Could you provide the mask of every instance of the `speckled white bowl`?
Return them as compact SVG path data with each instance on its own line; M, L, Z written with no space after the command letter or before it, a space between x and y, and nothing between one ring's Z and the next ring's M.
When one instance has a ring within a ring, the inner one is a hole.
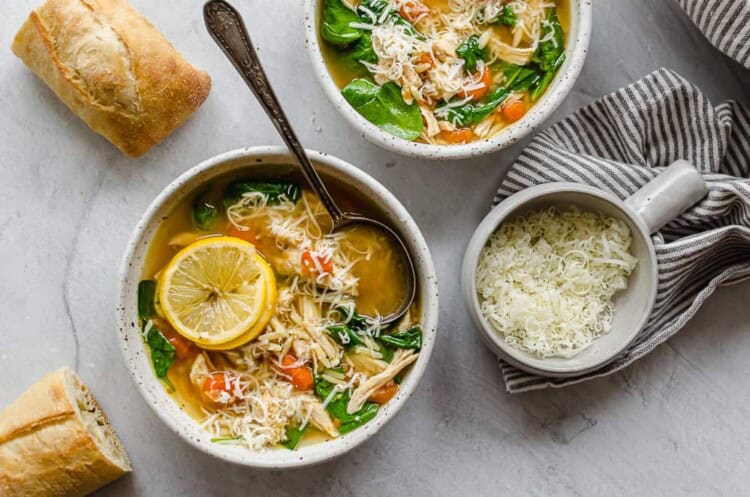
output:
M363 137L375 144L410 157L441 160L464 159L486 155L512 145L539 127L559 106L571 90L582 69L588 50L592 21L592 0L571 0L571 24L567 35L566 60L542 98L529 111L522 119L512 124L493 137L461 145L433 145L408 141L385 132L368 121L350 106L341 94L341 90L334 82L324 60L320 46L322 42L319 35L320 0L305 0L305 14L306 48L314 70L328 98L350 124L360 131Z
M253 147L226 152L205 161L184 173L163 190L150 205L137 225L127 246L120 271L119 300L116 312L119 342L128 368L146 401L167 426L196 448L223 460L256 468L277 469L305 466L325 461L341 455L373 436L389 420L395 415L414 391L427 366L435 342L438 314L438 283L430 251L417 225L401 203L380 183L354 166L340 159L314 151L307 151L323 178L335 178L381 209L389 222L401 234L414 257L420 291L424 339L421 354L404 380L396 397L382 407L374 419L362 427L336 439L302 447L295 451L280 449L257 451L210 442L208 434L171 398L155 375L138 326L137 305L137 287L142 275L143 262L152 239L162 221L180 201L211 179L240 170L266 176L297 168L283 147Z

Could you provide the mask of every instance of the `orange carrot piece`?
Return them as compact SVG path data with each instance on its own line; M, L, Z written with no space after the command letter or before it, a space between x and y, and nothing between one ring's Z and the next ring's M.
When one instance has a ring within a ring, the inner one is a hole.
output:
M381 387L372 394L369 398L369 400L379 404L384 404L391 400L394 397L398 390L398 385L392 382L390 382Z
M471 129L467 128L460 128L455 130L444 130L440 132L440 137L444 140L450 143L468 143L472 139L473 133Z
M202 387L202 391L205 397L215 403L228 404L233 402L237 399L234 394L236 375L230 372L223 371L211 373L204 381Z
M192 357L197 353L197 349L194 343L173 330L171 327L166 327L160 324L159 329L165 338L175 349L175 357L178 359L186 359Z
M473 90L464 93L464 98L469 97L473 100L477 100L483 97L488 91L492 81L491 71L485 66L478 78L482 86Z
M314 386L314 380L312 370L306 366L296 366L297 361L292 355L286 354L282 360L282 371L290 377L292 385L298 390L303 391L312 390Z
M410 0L401 5L399 11L399 15L410 22L414 22L421 16L429 12L431 10L426 5L416 0Z
M316 276L322 274L332 274L333 270L333 264L330 258L318 254L314 254L310 249L303 252L301 258L302 272L309 276Z
M525 104L522 100L517 100L506 105L502 107L501 112L502 117L506 122L511 123L515 122L522 118L525 114L527 109Z

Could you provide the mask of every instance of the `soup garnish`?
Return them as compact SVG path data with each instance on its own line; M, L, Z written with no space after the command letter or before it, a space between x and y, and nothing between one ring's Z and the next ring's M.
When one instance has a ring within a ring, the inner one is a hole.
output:
M531 212L513 221L502 223L489 239L479 258L476 280L481 312L510 346L541 358L554 356L572 357L589 347L597 338L611 329L614 312L613 296L628 287L628 277L637 266L637 259L629 252L632 236L628 226L620 219L574 209L563 211L550 208Z
M323 53L335 81L342 89L342 95L363 117L384 130L403 139L435 144L458 144L491 137L508 125L522 118L528 110L545 92L565 59L565 19L567 15L567 0L323 0L320 31L324 42Z
M163 222L150 247L138 293L138 311L156 375L164 381L177 402L209 432L214 442L239 444L255 450L278 446L294 449L298 444L340 436L365 424L377 415L380 406L396 396L402 375L417 358L423 342L416 303L399 323L384 327L377 316L403 297L404 269L390 238L362 226L328 235L331 221L318 197L293 181L219 180L179 204ZM352 207L358 207L352 197L347 198Z

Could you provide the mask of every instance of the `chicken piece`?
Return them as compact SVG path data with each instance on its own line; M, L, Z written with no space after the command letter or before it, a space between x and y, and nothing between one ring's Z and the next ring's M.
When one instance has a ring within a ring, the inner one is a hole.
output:
M419 108L425 122L426 126L426 130L427 135L431 137L437 135L440 131L439 123L433 113L430 109L424 106L420 106Z
M369 397L378 389L393 379L394 377L418 358L418 354L412 350L399 349L395 354L391 362L385 370L369 378L360 384L353 392L350 400L347 406L347 413L352 414L360 410Z
M207 357L205 353L201 353L197 355L192 364L189 376L191 382L196 388L200 390L206 377L215 369L213 365Z
M320 402L316 400L313 406L310 419L311 423L317 428L335 438L339 436L339 433L330 415Z

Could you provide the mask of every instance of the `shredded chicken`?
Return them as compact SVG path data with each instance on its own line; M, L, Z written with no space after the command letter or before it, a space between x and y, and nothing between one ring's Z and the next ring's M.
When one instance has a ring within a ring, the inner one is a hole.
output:
M369 397L373 395L375 391L390 381L400 372L416 360L418 356L414 351L399 349L394 355L390 364L381 372L371 377L359 384L352 394L349 402L347 406L347 413L352 414L360 410Z

